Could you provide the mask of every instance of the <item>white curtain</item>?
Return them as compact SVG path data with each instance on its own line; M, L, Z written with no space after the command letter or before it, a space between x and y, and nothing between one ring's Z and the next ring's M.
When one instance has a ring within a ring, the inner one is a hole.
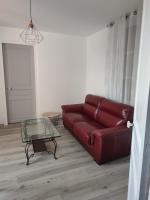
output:
M138 51L138 50L140 27L141 22L138 14L134 12L127 17L128 16L123 16L117 20L115 22L113 26L108 29L110 29L109 38L109 43L107 57L106 67L107 71L106 76L106 81L108 97L114 100L115 100L129 104L134 105L135 90L136 82Z
M129 104L134 105L135 101L136 84L137 76L137 72L138 62L139 54L140 40L141 32L142 16L142 10L138 10L137 14L137 18L136 33L135 45L134 54L133 68L132 75L131 91L130 102L131 103Z

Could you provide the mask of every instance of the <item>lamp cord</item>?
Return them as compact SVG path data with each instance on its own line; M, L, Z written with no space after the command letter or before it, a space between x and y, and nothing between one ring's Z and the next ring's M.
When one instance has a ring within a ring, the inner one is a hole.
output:
M32 21L32 14L31 13L32 9L31 5L32 7L31 2L31 0L30 1L30 18Z

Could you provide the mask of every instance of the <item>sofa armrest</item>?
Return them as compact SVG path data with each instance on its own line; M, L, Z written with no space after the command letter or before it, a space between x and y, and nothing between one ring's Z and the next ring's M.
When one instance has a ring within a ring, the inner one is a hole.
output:
M96 161L101 164L102 163L118 158L129 155L130 153L131 143L132 133L132 129L129 129L125 127L117 127L113 128L109 128L96 130L92 132L91 137L91 145L93 145L93 149L94 147L96 157L95 158Z
M81 113L83 108L83 105L85 104L71 104L69 105L62 105L61 107L64 113L73 112Z
M116 127L114 128L110 128L100 129L94 130L91 134L91 144L95 144L94 143L95 138L101 137L101 138L116 137L118 136L121 137L125 134L132 133L132 129L130 129L126 127Z

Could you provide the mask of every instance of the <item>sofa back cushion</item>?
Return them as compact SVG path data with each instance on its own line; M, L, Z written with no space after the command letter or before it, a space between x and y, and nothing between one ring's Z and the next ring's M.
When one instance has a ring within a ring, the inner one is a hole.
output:
M131 120L132 122L133 114L133 109L132 107L125 104L115 102L110 100L104 99L103 99L99 109L96 117L96 121L100 123L101 124L106 127L110 127L125 126L128 120Z
M101 102L103 98L99 96L94 95L90 95L90 94L86 96L85 101L83 108L83 113L94 120L95 120L96 115L98 111L98 107L99 107Z

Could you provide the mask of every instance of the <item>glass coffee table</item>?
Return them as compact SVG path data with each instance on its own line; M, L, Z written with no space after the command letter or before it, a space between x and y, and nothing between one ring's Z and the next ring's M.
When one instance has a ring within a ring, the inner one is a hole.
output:
M25 152L27 160L26 165L29 165L29 162L30 158L34 156L35 154L36 153L45 151L54 155L54 159L57 159L56 155L57 145L56 138L61 136L51 121L47 118L39 118L37 119L33 119L25 120L22 124L22 128L21 132L22 140L23 143L26 143L25 148ZM47 145L45 145L49 142L54 144L54 151L48 150ZM33 149L33 153L29 154L29 149L32 144Z

